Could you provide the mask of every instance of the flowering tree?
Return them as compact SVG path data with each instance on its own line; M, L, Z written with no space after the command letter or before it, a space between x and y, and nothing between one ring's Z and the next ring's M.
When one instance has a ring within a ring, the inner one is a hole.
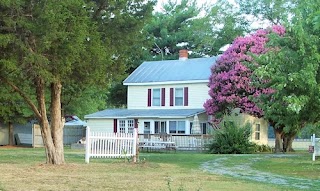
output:
M282 26L274 25L271 30L258 30L253 34L243 37L236 38L231 46L221 55L216 64L212 66L211 70L212 74L209 79L209 94L211 98L207 100L204 104L207 114L212 115L214 122L219 123L224 115L230 113L235 108L240 108L241 112L250 114L257 117L262 117L264 113L250 97L257 97L263 94L269 94L274 93L272 89L267 87L263 88L254 85L251 76L253 75L253 71L251 67L249 69L248 64L254 67L258 65L254 61L252 55L258 55L266 53L268 49L265 46L268 40L267 35L271 32L281 35L285 34L285 30Z

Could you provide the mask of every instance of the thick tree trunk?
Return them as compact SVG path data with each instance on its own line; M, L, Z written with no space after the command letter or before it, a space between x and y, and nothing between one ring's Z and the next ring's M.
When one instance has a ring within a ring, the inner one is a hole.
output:
M8 123L9 129L9 145L14 145L14 129L12 128L14 128L12 123L10 122Z
M287 150L287 152L294 152L294 149L292 148L292 144L294 140L294 137L296 136L291 136L288 140L287 147L288 145Z
M288 142L288 136L287 136L284 134L282 134L282 143L283 147L282 148L282 152L285 152L283 153L287 152Z
M292 147L292 143L293 143L296 133L292 133L286 134L287 133L283 134L283 152L292 152L295 150Z
M51 127L47 116L45 93L45 89L47 88L46 84L44 80L41 76L34 77L34 82L36 86L36 95L37 99L38 107L35 105L30 97L22 91L13 83L3 78L0 79L13 88L13 90L20 94L33 111L37 118L40 123L42 136L46 152L46 162L49 164L63 164L64 162L63 134L63 125L61 114L61 90L62 88L61 81L57 80L51 84L51 115L50 113L51 121Z
M55 145L55 160L59 160L59 163L64 163L64 156L63 135L63 130L64 124L62 120L61 111L61 92L62 86L60 81L51 84L51 131L54 147Z
M275 151L273 152L277 153L281 152L283 147L282 142L282 140L283 128L274 128L275 138Z
M45 87L44 83L42 79L37 79L37 98L39 106L40 116L40 122L42 137L46 152L46 164L63 164L64 162L63 133L63 125L61 115L61 104L60 100L61 92L61 85L60 81L56 82L57 83L52 83L51 88L51 126L49 123L46 112L45 97Z

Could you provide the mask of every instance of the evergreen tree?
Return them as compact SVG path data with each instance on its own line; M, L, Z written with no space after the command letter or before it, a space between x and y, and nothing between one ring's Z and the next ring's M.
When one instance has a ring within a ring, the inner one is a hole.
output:
M47 163L54 164L64 164L63 139L62 134L64 125L61 110L66 104L61 104L62 100L67 103L70 99L60 96L66 93L74 94L75 90L79 95L86 91L90 98L93 93L100 92L96 89L107 84L124 70L123 64L116 60L122 60L122 55L116 53L121 51L116 44L119 40L122 49L128 50L131 42L125 43L133 36L125 36L139 33L139 26L132 23L136 19L142 19L150 9L144 9L145 14L140 12L142 6L151 7L142 1L95 1L87 2L80 0L58 1L54 0L42 1L14 1L7 0L0 2L0 20L1 26L0 30L1 48L2 53L0 59L0 76L1 86L5 84L10 87L25 101L40 123L42 136L46 150ZM130 26L130 22L136 27L116 28L122 26ZM108 16L108 23L104 20ZM119 4L125 8L120 9Z

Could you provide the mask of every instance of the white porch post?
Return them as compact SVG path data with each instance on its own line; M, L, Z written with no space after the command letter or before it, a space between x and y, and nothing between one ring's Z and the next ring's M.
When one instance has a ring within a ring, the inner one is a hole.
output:
M133 162L136 163L138 159L139 155L139 146L138 148L139 143L138 130L138 119L134 119L134 132L133 130L134 141L133 150L134 154L133 152L134 157L133 158Z
M85 157L85 161L88 165L89 162L90 154L91 151L90 150L91 141L90 140L90 129L88 125L86 128L86 142Z

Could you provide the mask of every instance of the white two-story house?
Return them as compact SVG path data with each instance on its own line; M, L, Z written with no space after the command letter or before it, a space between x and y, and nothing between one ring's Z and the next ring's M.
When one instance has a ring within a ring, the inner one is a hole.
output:
M208 94L208 84L211 73L210 68L215 64L217 57L199 58L188 59L188 52L182 49L178 60L148 61L144 62L125 79L123 83L128 88L127 95L127 109L108 109L84 116L88 125L93 131L122 132L128 133L132 132L134 127L137 126L139 134L159 134L188 135L193 133L192 127L195 117L198 117L200 124L200 134L207 134L213 129L209 124L210 120L204 109L203 105L206 100L210 98ZM266 136L266 133L261 134L259 126L259 140L253 135L253 140L259 141ZM257 134L257 128L253 133ZM254 126L255 121L250 123Z
M210 130L208 123L208 118L203 107L204 102L209 99L208 90L208 81L210 74L210 68L216 61L216 57L188 59L188 52L182 49L179 60L171 60L143 62L137 69L124 80L123 84L127 86L128 90L127 97L127 109L108 109L84 116L88 124L94 131L123 132L132 132L135 124L137 124L139 133L144 134L156 134L160 133L175 134L191 134L192 130L192 125L195 115L198 115L202 133L207 134Z

